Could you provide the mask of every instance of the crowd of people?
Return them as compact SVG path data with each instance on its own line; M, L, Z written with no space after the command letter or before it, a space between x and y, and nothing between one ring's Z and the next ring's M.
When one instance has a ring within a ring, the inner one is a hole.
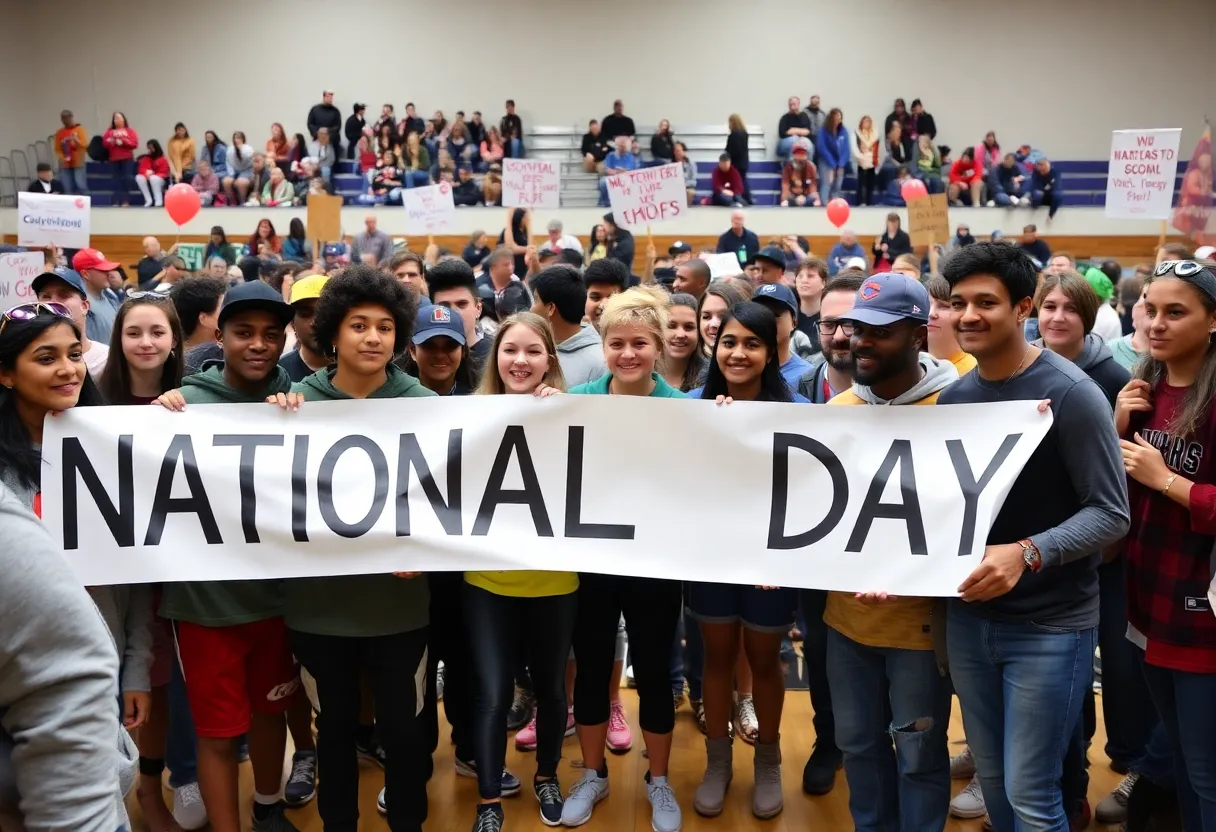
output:
M151 237L133 280L99 250L47 254L47 270L30 284L38 298L0 316L0 649L0 817L24 814L29 829L122 829L131 786L153 832L242 829L236 766L247 752L254 774L253 830L294 831L288 810L314 799L327 830L357 827L359 758L386 770L378 805L393 830L422 830L443 702L459 775L478 780L477 832L503 829L506 799L525 787L504 764L507 740L536 755L531 791L546 825L583 826L609 794L609 756L634 746L619 692L627 663L637 686L653 829L679 832L686 806L707 817L720 815L735 774L734 742L755 745L750 802L758 819L781 814L782 663L797 628L810 682L815 741L801 784L809 796L830 793L843 766L857 829L943 829L948 815L989 818L993 829L1084 829L1091 817L1142 829L1216 829L1215 622L1210 597L1216 480L1205 448L1216 430L1216 267L1211 252L1170 244L1129 275L1114 261L1089 265L1047 247L1031 226L1020 240L974 240L966 226L924 266L893 215L868 254L849 230L822 258L796 237L762 244L737 210L712 253L678 242L662 253L647 245L642 276L633 274L634 240L607 215L586 244L551 222L546 242L532 246L529 212L511 211L497 247L476 235L464 252L398 250L369 216L363 232L316 261L262 219L243 256L218 227L211 235L204 274L191 274ZM101 404L183 409L228 402L298 410L317 400L510 394L644 396L709 402L929 406L1028 399L1053 412L1052 427L1013 485L989 533L984 558L952 599L901 598L899 586L862 594L540 571L439 573L80 588L39 525L43 420L68 408ZM676 712L687 701L705 740L705 773L694 795L677 794L668 778ZM1125 780L1094 808L1088 802L1087 748L1094 733L1093 656L1100 646L1107 759ZM557 782L563 737L575 734L585 767L571 789ZM951 760L946 735L953 693L957 694L969 748ZM707 257L737 254L738 273L713 278ZM971 780L951 801L951 777ZM288 733L296 751L283 772ZM165 768L174 799L162 798Z
M238 130L227 143L209 129L199 145L181 122L164 149L156 138L143 143L122 112L113 113L109 129L91 139L67 110L54 140L59 172L44 162L27 190L55 193L88 193L85 165L90 158L111 165L117 205L128 205L134 186L143 194L145 206L161 206L164 187L181 181L193 185L206 205L305 205L309 193L331 193L335 165L341 158L355 161L363 181L360 204L401 204L403 190L442 181L451 183L457 205L500 205L502 159L524 156L524 127L511 99L498 125L484 123L481 113L457 111L450 122L441 110L424 120L410 102L399 120L393 104L384 104L376 121L369 121L365 104L356 102L345 121L329 89L307 115L307 132L290 135L276 122L260 151ZM879 136L871 116L863 115L854 130L846 126L841 108L823 109L816 94L804 110L798 97L791 97L778 125L776 154L782 161L780 206L817 207L843 195L845 177L856 174L855 205L904 206L903 184L910 179L922 181L930 194L947 193L952 205L1047 208L1052 219L1063 201L1059 175L1046 155L1026 144L1004 152L993 131L952 158L952 147L937 143L937 124L916 98L909 109L898 97ZM635 123L617 99L609 116L591 120L579 148L584 171L600 173L600 205L608 205L606 177L650 165L682 164L689 205L698 204L696 167L667 119L660 120L644 156ZM740 114L731 114L725 147L711 176L711 194L704 203L739 207L751 204L748 128Z

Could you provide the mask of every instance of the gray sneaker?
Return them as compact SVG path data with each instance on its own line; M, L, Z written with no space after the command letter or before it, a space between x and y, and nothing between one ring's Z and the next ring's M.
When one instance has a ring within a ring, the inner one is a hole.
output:
M1127 804L1130 793L1139 776L1137 773L1129 773L1110 794L1101 800L1095 808L1095 818L1099 823L1106 824L1122 823L1127 820Z
M977 775L972 777L967 786L952 799L949 805L949 814L956 818L971 819L983 817L986 813L986 806Z
M695 794L694 807L698 814L708 817L716 817L722 813L726 793L733 776L733 754L732 739L728 737L713 739L706 737L707 762L705 775Z
M285 806L282 802L272 806L270 811L263 819L259 820L255 817L252 824L252 832L301 832L291 821L287 819L284 813Z
M753 814L759 819L769 819L781 813L783 809L781 769L781 755L779 742L769 743L756 742L755 746L754 775Z
M652 807L652 829L656 832L680 832L682 825L682 815L673 790L669 784L667 776L660 776L652 777L648 775L647 790L648 799Z
M590 820L595 805L609 795L609 782L607 777L600 777L595 770L587 770L580 781L573 787L562 808L561 825L569 827L581 826Z

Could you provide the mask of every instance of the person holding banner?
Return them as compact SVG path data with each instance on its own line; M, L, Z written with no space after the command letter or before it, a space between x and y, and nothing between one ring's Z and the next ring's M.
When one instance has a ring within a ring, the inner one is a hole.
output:
M950 761L947 743L951 690L934 652L934 636L942 626L944 603L931 598L897 598L881 593L829 592L824 617L827 627L827 670L832 692L837 740L844 753L844 766L850 792L849 809L858 829L937 830L945 827L950 797ZM959 378L951 362L927 355L930 294L918 280L901 274L881 273L868 277L855 297L855 306L838 318L849 335L855 370L853 386L830 400L832 405L935 405L942 390Z
M675 717L670 674L670 653L683 607L682 588L678 581L584 573L580 575L579 599L573 639L578 665L574 699L575 719L585 766L584 778L570 791L560 818L564 826L581 826L589 821L596 804L608 796L609 786L605 749L611 714L609 683L614 665L618 624L623 614L632 654L634 675L639 697L641 726L648 755L647 794L652 807L652 828L658 832L679 832L683 817L667 777ZM607 299L600 321L607 373L596 381L574 387L571 394L646 396L660 398L686 398L655 370L663 350L668 314L668 294L656 287L636 287Z
M1069 828L1060 788L1065 744L1080 716L1084 691L1090 687L1099 608L1097 569L1102 549L1118 541L1128 530L1127 493L1115 431L1104 429L1111 412L1099 385L1068 360L1026 343L1024 329L1037 284L1037 269L1026 252L999 242L980 242L955 251L943 264L960 346L976 358L978 368L941 392L938 405L1017 400L1049 400L1054 422L1013 485L988 534L984 560L959 587L960 598L948 604L947 648L952 678L962 706L963 721L991 821L997 832L1009 832L1025 824L1047 829Z
M457 766L477 777L480 797L474 832L500 832L504 820L501 798L519 792L520 782L504 768L507 738L507 715L512 704L516 671L525 656L537 703L537 769L532 787L544 825L559 826L563 817L563 802L557 771L568 716L565 675L578 602L579 576L572 572L516 571L466 571L461 595L473 663L473 724L475 760L457 762ZM543 318L525 311L504 319L495 336L490 360L477 391L478 395L516 394L543 397L564 391L565 385L551 332Z
M1216 620L1212 613L1213 581L1209 555L1216 543L1216 482L1211 451L1216 430L1211 396L1216 382L1216 266L1210 261L1182 260L1159 263L1147 283L1144 300L1148 320L1149 356L1137 365L1134 379L1117 395L1114 425L1121 436L1122 463L1129 477L1132 521L1126 547L1129 636L1143 649L1144 676L1172 746L1179 802L1185 830L1216 829L1216 770L1213 766L1216 732L1211 705L1216 693Z

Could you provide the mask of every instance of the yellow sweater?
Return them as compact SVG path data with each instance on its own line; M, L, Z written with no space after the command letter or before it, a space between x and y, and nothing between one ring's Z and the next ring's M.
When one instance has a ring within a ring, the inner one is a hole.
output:
M180 176L183 171L193 170L196 156L196 147L193 138L179 138L175 137L169 140L165 153L171 170L175 176ZM216 175L222 175L221 171L216 171Z
M977 360L970 354L962 350L950 357L950 361L955 367L960 378L969 372L977 366Z
M917 650L933 650L930 622L935 598L899 597L882 605L866 605L857 600L854 593L831 591L828 596L824 617L825 623L853 641L872 647ZM868 404L849 389L829 400L828 405L863 405ZM914 404L919 405L935 405L939 394L935 392Z
M465 573L465 582L494 594L503 596L532 598L565 595L576 591L579 585L578 574L573 572L554 572L529 570L517 571L470 571Z

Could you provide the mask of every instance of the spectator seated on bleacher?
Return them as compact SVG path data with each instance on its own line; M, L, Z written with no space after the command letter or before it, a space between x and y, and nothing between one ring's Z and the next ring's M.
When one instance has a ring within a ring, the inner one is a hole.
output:
M669 120L663 118L659 123L658 127L651 140L651 154L656 165L671 164L675 155L674 150L675 138Z
M412 132L407 135L406 143L401 153L400 163L404 170L403 180L407 188L430 185L431 157L423 141L422 135L416 132Z
M136 164L137 170L135 181L144 199L145 207L162 207L165 184L170 175L169 164L159 142L152 138L146 145L147 153L139 157Z
M726 207L743 207L750 204L744 195L744 181L738 170L734 168L730 154L725 152L720 155L718 164L712 174L712 201L714 205Z
M600 196L599 204L606 207L610 205L607 178L620 173L636 170L639 166L639 159L630 149L631 137L626 135L619 135L614 139L615 149L607 155L604 161L604 177L600 179L598 185Z
M982 142L975 146L975 158L982 169L985 177L1002 162L1002 155L999 143L993 131L989 131Z
M180 122L175 125L173 137L168 141L166 155L173 184L187 182L195 171L196 142L191 138L185 125Z
M484 135L480 143L480 161L483 169L487 169L492 164L500 163L504 157L505 151L501 133L497 127L492 124L485 128Z
M801 109L800 99L796 96L788 98L788 109L779 120L778 129L778 144L776 152L779 159L789 158L798 139L805 138L809 143L812 132L810 115Z
M429 172L431 181L438 183L442 178L442 174L444 170L454 173L455 169L455 163L453 157L448 153L446 145L441 145L438 149L434 163Z
M966 196L966 204L976 207L983 205L983 197L984 179L982 165L975 159L975 147L965 147L951 167L949 177L949 187L948 191L949 201L952 206L962 206Z
M247 143L245 135L242 131L235 131L232 137L232 142L226 153L227 174L222 181L224 195L229 205L244 205L250 191L250 178L255 152L253 147Z
M228 146L220 140L214 131L209 130L204 133L204 143L199 149L196 162L205 160L209 162L214 174L221 179L227 175L227 156Z
M942 175L942 159L940 151L933 143L932 138L926 133L921 133L918 138L917 168L914 177L924 183L929 194L939 194L945 191Z
M582 138L580 151L583 159L583 170L590 173L603 171L603 164L613 145L612 140L602 132L598 120L592 119L589 123L587 132Z
M1003 207L1017 207L1029 199L1024 186L1026 176L1017 164L1014 154L1006 153L1000 163L992 169L987 179L989 200L988 204Z
M270 169L267 164L265 154L259 151L254 153L252 164L249 173L249 192L245 205L261 205L263 192L270 178Z
M315 160L321 176L328 181L332 181L333 169L337 162L337 147L333 144L331 135L327 128L323 127L317 131L316 140L309 146L309 156Z
M482 114L478 111L474 111L471 119L466 123L469 139L478 149L486 137L486 126L482 120Z
M453 200L455 205L469 207L483 204L484 198L480 188L473 177L471 168L466 164L462 164L458 169L456 182L453 188Z
M276 166L270 169L270 177L262 192L261 204L268 207L289 207L293 204L294 192L292 185L286 178L283 169Z
M891 115L888 118L889 124L887 128L884 149L885 156L879 169L877 177L877 187L880 192L885 192L886 186L895 176L900 167L907 167L912 164L909 146L904 142L901 123L898 121L890 122Z
M63 184L60 180L54 177L54 171L51 165L47 163L38 163L37 168L36 178L31 181L25 190L29 192L44 194L61 194L65 193Z
M696 198L697 176L696 167L687 155L687 146L682 142L677 141L674 146L674 162L681 164L683 174L688 206L694 205Z
M1061 204L1061 198L1059 186L1059 173L1053 169L1050 160L1044 157L1038 160L1032 173L1030 182L1031 206L1036 209L1045 205L1049 208L1048 221L1053 219Z
M482 187L483 198L485 206L500 206L502 189L501 164L491 164L483 178Z
M905 156L910 158L914 145L914 138L917 132L916 118L907 110L904 98L895 98L893 105L893 110L886 118L884 124L884 132L890 137L893 126L898 125L900 129L899 137L904 146ZM899 164L907 164L907 158Z
M379 155L371 149L371 140L366 136L361 136L355 145L355 152L354 157L365 184L370 184L374 178L379 162L387 152L396 161L396 153L391 145L384 150L380 151Z
M906 203L902 195L902 188L912 177L906 167L902 166L897 169L895 178L890 180L885 187L882 195L881 204L885 206L904 207Z
M406 105L405 115L398 124L395 132L398 137L403 138L412 133L422 134L425 130L426 122L418 115L414 104L411 102Z
M815 165L809 161L809 140L799 137L791 147L789 160L783 165L781 179L781 207L790 207L819 206L822 204L818 193L818 179Z
M291 146L282 124L275 122L271 128L271 134L265 145L265 152L267 157L275 161L276 166L290 169L291 160L290 156Z
M479 160L478 146L469 139L466 123L458 119L453 125L448 138L446 149L453 162L471 167L477 164Z
M932 115L925 111L921 100L918 98L913 100L910 110L915 130L915 134L917 138L922 135L927 135L931 141L935 140L937 135L937 130L935 120Z
M220 189L220 182L207 159L201 159L196 164L196 171L189 184L199 195L201 204L205 206L212 205Z
M311 193L319 193L326 194L330 193L326 183L317 172L315 164L312 160L306 157L301 164L299 171L294 183L294 205L307 205L307 196Z
M366 187L365 193L359 195L356 200L361 204L401 204L401 192L404 187L404 175L397 163L392 150L388 149L381 154L380 163L372 169L372 180Z
M566 249L583 252L582 244L576 236L564 234L564 226L561 220L554 218L547 223L547 240L540 246L539 251L546 251L559 252Z

